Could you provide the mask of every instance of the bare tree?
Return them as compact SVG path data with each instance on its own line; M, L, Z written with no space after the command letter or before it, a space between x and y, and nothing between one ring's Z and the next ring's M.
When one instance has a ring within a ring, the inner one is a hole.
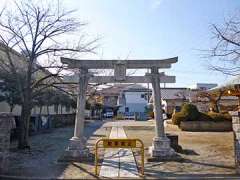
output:
M238 11L237 15L226 20L224 22L222 25L218 25L214 24L212 26L213 42L213 47L208 50L207 51L207 58L209 58L209 54L211 60L210 65L210 69L222 72L223 73L229 75L239 75L240 73L240 19L239 12Z
M2 9L0 16L0 34L1 46L5 54L0 58L1 62L1 71L5 71L12 74L16 78L17 82L16 86L18 87L22 102L19 142L18 146L20 149L29 148L29 142L28 138L29 124L33 103L32 99L48 87L52 86L55 82L60 80L58 77L63 68L56 59L58 56L75 53L89 53L94 51L96 39L88 41L86 41L85 35L79 32L81 27L85 26L85 23L81 23L77 19L73 18L73 11L66 11L55 6L27 1L23 1L21 2L15 2L15 9ZM63 40L70 36L75 32L80 33L79 41L76 43L64 43ZM18 76L19 71L24 72L25 82L23 85ZM54 69L54 74L48 71ZM16 52L21 52L21 54Z
M183 90L184 91L180 91L174 94L176 96L184 101L186 101L188 97L189 94L185 91Z
M225 91L220 89L218 91L212 92L205 91L201 91L196 94L197 97L202 98L207 98L210 103L210 107L214 110L212 111L219 112L219 103Z

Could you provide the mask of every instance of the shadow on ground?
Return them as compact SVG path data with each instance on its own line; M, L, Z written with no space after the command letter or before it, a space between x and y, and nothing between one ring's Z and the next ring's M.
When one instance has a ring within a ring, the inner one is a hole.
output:
M159 178L163 179L165 178L169 179L173 178L180 179L239 179L240 177L240 176L231 172L235 171L235 167L233 166L224 165L218 164L208 163L195 161L188 159L183 158L181 161L171 161L171 165L169 161L167 162L163 162L147 163L145 166L145 175L149 178L155 178L159 179ZM230 170L230 173L226 174L216 173L210 173L206 171L206 173L195 171L195 172L191 174L190 172L194 172L193 171L193 169L190 169L196 167L199 168L200 166L206 168L219 168L227 170ZM187 168L185 167L190 167L189 172L187 172Z
M201 155L196 152L196 151L188 149L184 149L179 152L181 154L190 155L194 155L198 156Z
M73 163L58 163L57 160L68 146L68 141L73 135L74 127L69 127L65 128L60 128L54 129L50 132L36 135L30 137L31 145L31 149L29 150L20 151L15 148L17 144L15 141L11 145L11 152L9 158L9 165L5 172L1 173L2 177L12 176L16 178L24 177L24 179L30 177L35 179L42 178L53 178L51 179L60 178L64 178L64 174L67 169L71 166L78 166L79 170L84 172L83 174L87 176L93 176L92 171L93 164L85 164L81 163L77 165ZM100 121L93 123L86 123L86 128L84 133L87 140L89 137L93 136L94 132L102 126L104 122ZM104 136L103 134L95 135L94 136L99 138Z

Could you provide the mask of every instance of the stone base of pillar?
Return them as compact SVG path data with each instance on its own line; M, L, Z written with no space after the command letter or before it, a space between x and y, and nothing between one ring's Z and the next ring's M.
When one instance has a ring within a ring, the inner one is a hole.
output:
M90 162L94 161L94 156L86 146L85 140L82 140L76 137L72 137L69 141L70 141L69 144L68 148L66 149L64 153L58 160L60 162L69 162L67 161L81 162L85 161L86 162Z
M152 146L150 147L149 148L149 152L151 156L149 159L149 161L157 161L170 160L174 160L179 159L179 155L171 148L170 144L170 140L166 137L156 138L156 136L153 140Z

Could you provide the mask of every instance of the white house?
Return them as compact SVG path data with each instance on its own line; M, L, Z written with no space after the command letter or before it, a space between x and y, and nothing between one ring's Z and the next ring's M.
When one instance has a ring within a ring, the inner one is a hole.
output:
M131 85L122 90L122 91L119 96L118 100L118 104L120 107L118 112L121 113L144 113L145 111L145 109L148 103L148 97L151 93L151 90L142 86L143 85L135 84L133 85Z

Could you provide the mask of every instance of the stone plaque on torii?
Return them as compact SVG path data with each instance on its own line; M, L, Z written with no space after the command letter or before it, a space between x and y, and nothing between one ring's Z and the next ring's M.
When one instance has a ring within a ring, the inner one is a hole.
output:
M70 83L78 83L78 91L77 106L75 123L74 136L70 140L69 146L66 152L67 152L68 156L76 160L87 159L89 154L83 134L84 130L84 119L87 87L88 83L99 83L97 84L106 83L151 83L153 88L154 104L154 109L156 125L155 128L156 134L153 140L152 146L149 149L151 156L154 157L166 159L169 157L171 158L175 154L174 150L170 146L170 140L166 136L164 129L164 124L162 116L162 109L161 98L160 83L175 83L175 76L168 76L163 73L159 73L159 69L164 69L171 68L171 64L176 63L178 59L177 57L167 59L159 60L91 60L79 60L66 58L62 57L61 62L66 65L70 69L79 69L78 77L69 77L63 81ZM114 69L114 76L95 76L88 71L91 69ZM151 73L146 73L145 76L126 76L126 69L151 69Z

